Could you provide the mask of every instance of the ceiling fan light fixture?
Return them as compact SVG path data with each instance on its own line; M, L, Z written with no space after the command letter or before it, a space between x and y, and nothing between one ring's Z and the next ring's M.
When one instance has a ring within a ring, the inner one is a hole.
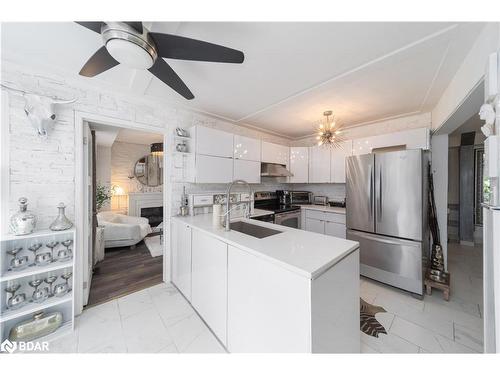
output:
M148 69L154 64L155 58L147 50L136 44L130 41L121 39L112 39L106 42L106 48L111 56L120 63L132 68L139 69Z

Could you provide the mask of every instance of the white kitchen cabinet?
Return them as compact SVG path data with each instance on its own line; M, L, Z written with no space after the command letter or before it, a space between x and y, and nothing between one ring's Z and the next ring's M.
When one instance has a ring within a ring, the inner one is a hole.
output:
M289 183L305 183L309 182L309 147L290 147L290 162L289 166L290 168L290 172L294 175L289 178Z
M234 169L233 178L234 180L239 179L243 180L249 183L261 183L260 177L261 171L261 163L258 161L245 160L235 159L234 162Z
M325 224L324 220L322 220L311 218L307 218L306 216L305 222L305 226L306 224L305 230L308 231L323 234L325 234Z
M340 238L346 238L346 225L344 224L334 222L326 221L325 222L325 230L324 234Z
M185 297L190 301L191 299L191 227L184 223L177 221L172 221L171 226L171 240L172 262L172 281Z
M342 143L340 148L335 148L331 150L331 183L346 183L345 174L345 158L352 155L352 141L347 141Z
M420 148L426 150L430 149L430 132L428 128L416 128L418 129L413 129L363 138L353 140L353 154L356 155L371 153L373 149L397 147L399 148L414 149Z
M198 230L192 229L192 281L191 302L193 306L223 344L227 346L227 244L217 239Z
M309 183L330 183L330 161L331 163L330 149L329 147L319 146L314 146L309 148Z
M195 179L197 183L230 183L233 179L233 159L231 158L216 157L197 154L196 157L196 177Z
M202 126L196 126L195 130L196 146L196 154L224 157L233 157L233 144L234 134Z
M237 159L247 160L260 162L261 158L261 142L259 139L251 138L239 135L234 135L234 158Z
M310 306L303 301L311 301L310 280L233 246L228 245L228 350L233 353L252 352L266 353L285 352L311 352L311 328Z
M277 144L266 142L262 142L262 154L261 161L263 162L280 164L284 165L288 165L289 161L289 147Z
M305 230L313 232L341 238L346 238L346 218L345 214L326 211L321 211L314 209L306 209L302 210L305 217Z

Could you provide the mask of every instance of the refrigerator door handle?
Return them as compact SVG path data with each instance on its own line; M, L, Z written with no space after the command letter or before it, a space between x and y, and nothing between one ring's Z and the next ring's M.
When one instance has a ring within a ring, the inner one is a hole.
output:
M381 220L382 216L382 169L383 168L379 167L379 189L378 194L379 208L377 211L379 219L379 221Z
M373 215L373 174L372 167L370 164L369 171L370 176L369 181L369 190L370 198L368 203L369 205L369 209L368 209L370 220L372 219Z
M413 246L417 247L421 244L419 243L421 242L404 239L398 239L392 240L388 238L383 238L379 235L373 235L366 233L357 231L353 231L349 230L348 234L352 233L356 236L370 240L374 240L378 242L383 243L394 245L399 245L403 244L409 246Z

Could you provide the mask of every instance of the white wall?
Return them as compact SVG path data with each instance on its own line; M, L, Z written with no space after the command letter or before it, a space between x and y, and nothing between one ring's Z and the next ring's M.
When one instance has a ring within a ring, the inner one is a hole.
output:
M489 54L498 50L500 46L499 43L499 23L488 23L483 29L481 33L460 67L438 102L432 111L432 129L435 130L440 128L452 115L455 111L466 98L476 85L480 83L484 75L487 61Z
M98 185L102 185L111 188L111 147L100 145L96 145L96 181ZM101 210L105 211L110 209L110 202L106 202L103 206Z
M448 257L447 252L447 228L448 178L448 134L442 134L444 135L433 136L431 140L432 160L432 168L434 187L434 192L438 222L440 233L440 241L443 249L445 266L447 270L447 261Z

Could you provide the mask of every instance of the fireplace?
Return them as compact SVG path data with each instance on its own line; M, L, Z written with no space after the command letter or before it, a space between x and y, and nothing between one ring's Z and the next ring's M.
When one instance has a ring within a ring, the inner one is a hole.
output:
M157 226L163 222L163 207L145 207L141 208L140 216L143 217L148 218L150 226L153 228Z

